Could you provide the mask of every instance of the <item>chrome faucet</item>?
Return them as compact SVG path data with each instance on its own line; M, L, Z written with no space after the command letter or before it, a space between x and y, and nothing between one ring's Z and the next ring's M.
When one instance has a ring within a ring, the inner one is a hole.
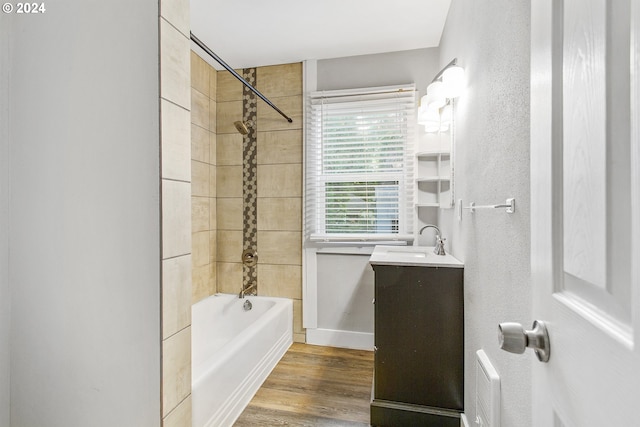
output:
M255 289L257 285L257 282L253 282L252 284L245 288L243 284L240 292L238 296L238 298L245 298L245 294L252 289Z
M425 229L430 228L434 228L436 231L436 244L434 248L434 253L441 256L446 255L444 248L444 240L441 236L440 230L437 226L430 224L426 225L420 229L419 234L421 235Z

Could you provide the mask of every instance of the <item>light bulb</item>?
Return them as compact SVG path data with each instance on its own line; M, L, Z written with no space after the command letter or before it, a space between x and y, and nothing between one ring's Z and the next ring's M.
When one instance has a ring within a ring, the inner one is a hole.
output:
M447 98L456 98L461 95L464 88L464 68L457 66L451 66L444 71L442 76L443 86L444 86L443 90Z
M427 92L426 99L428 107L438 109L444 106L446 102L445 95L445 90L443 82L439 81L435 81L430 84L427 88Z
M435 133L440 131L440 123L437 121L429 121L425 123L424 122L425 132L430 133Z

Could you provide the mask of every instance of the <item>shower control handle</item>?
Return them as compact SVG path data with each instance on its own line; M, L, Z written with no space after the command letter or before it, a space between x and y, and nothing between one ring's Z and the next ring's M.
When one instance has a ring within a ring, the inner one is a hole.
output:
M257 252L251 249L247 249L243 251L242 256L242 263L247 266L251 267L256 265L257 263Z
M542 362L548 362L550 355L550 343L546 325L541 321L535 320L533 324L532 330L525 330L520 323L507 322L499 324L499 344L501 349L511 353L522 354L528 347L533 349L538 359Z

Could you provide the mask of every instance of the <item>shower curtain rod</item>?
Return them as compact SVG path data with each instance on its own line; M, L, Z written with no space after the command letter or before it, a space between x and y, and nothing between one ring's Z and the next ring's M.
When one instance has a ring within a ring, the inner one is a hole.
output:
M219 57L212 51L190 31L190 39L194 42L217 62L221 65L235 77L239 80L248 88L275 110L281 115L291 124L293 120L284 113L266 97L249 83L224 61Z

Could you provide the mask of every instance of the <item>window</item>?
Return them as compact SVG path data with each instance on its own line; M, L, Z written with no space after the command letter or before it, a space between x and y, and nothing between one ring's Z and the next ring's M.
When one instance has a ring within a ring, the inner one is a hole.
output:
M413 201L413 142L415 130L415 90L414 85L324 92L314 92L308 97L305 173L306 182L305 201L305 217L306 239L313 241L388 240L412 239Z

